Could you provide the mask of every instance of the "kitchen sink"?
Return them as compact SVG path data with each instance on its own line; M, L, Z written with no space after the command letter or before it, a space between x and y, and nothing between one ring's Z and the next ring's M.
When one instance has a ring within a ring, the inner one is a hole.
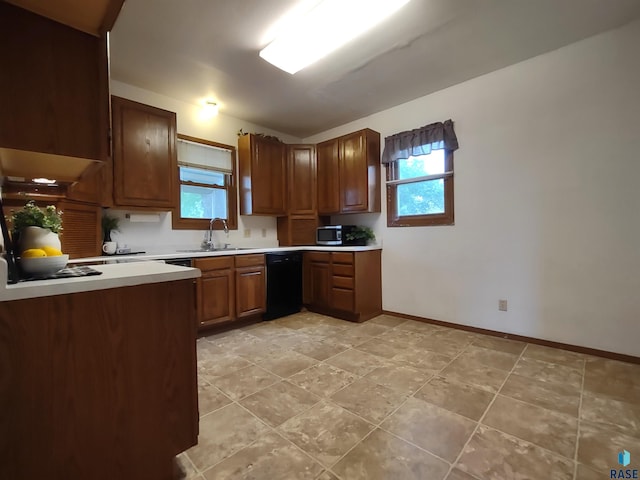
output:
M229 247L225 248L203 249L188 249L176 250L177 252L186 253L199 253L210 252L231 251L250 250L254 248L248 247Z

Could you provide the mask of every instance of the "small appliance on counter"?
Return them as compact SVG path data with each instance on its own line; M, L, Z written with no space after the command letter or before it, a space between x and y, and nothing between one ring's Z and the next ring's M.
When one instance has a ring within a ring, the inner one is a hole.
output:
M354 225L334 225L332 226L328 226L318 227L316 233L316 244L326 246L341 246L350 245L350 242L346 238L347 234L357 227Z

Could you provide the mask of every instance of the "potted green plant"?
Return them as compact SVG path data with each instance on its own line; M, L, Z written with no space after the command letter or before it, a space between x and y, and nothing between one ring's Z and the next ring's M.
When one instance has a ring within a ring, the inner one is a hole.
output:
M350 230L345 236L348 243L352 245L358 245L363 246L367 245L369 240L375 240L375 235L372 229L368 227L364 226L357 226Z
M47 206L43 209L39 208L32 199L20 210L11 212L12 237L20 252L29 249L36 248L40 249L46 246L53 247L59 250L61 249L61 245L58 235L62 230L62 211L57 210L55 206L51 205Z
M102 223L103 241L106 242L111 242L112 240L111 236L111 232L115 231L119 231L119 218L105 214L102 217L101 225Z

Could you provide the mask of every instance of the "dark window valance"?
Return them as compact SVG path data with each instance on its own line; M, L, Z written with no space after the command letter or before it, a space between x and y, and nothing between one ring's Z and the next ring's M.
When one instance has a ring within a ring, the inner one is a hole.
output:
M425 155L430 153L432 149L444 149L452 151L458 149L458 141L453 126L452 120L430 124L414 130L402 132L385 138L385 145L381 163L385 164L393 162L400 159L406 159L412 156Z

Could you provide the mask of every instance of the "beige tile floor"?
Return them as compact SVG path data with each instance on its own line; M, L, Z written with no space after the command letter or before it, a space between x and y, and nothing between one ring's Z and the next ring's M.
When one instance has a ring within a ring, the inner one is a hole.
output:
M186 478L199 480L238 479L369 479L497 480L520 479L540 480L609 479L609 469L617 468L617 452L624 449L631 451L632 464L628 468L638 468L640 456L640 366L530 344L465 332L384 315L360 325L306 312L198 340L200 423L199 444L178 457Z

